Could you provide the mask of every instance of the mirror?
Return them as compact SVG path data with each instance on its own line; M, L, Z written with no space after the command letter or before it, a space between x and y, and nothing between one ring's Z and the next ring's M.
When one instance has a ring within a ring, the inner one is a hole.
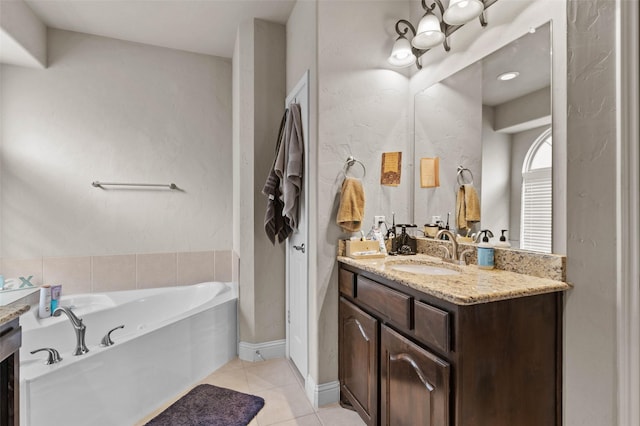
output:
M439 157L439 187L421 187L420 179L416 182L414 198L414 220L418 223L431 223L435 215L445 220L450 212L450 226L457 229L460 235L472 235L483 229L490 229L494 235L493 242L497 242L502 229L507 229L507 238L512 247L551 253L552 227L551 102L551 22L531 31L473 64L416 94L415 99L415 163L420 177L421 159ZM466 227L457 226L456 211L461 209L457 201L460 185L473 185L480 204L479 221L468 221Z

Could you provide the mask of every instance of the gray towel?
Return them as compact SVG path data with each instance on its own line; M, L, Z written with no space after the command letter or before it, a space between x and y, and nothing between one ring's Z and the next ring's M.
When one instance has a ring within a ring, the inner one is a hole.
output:
M303 139L300 104L293 103L288 107L284 136L277 155L274 167L275 174L279 177L282 189L282 196L284 204L282 213L290 227L295 231L298 226L299 197L301 192L304 162L304 143Z
M293 231L283 216L282 212L284 204L281 199L280 184L280 179L274 171L275 158L262 191L263 194L268 196L267 207L265 214L264 224L265 232L274 246L277 240L281 244ZM284 129L288 111L286 110L281 120L275 152L277 157L284 135Z

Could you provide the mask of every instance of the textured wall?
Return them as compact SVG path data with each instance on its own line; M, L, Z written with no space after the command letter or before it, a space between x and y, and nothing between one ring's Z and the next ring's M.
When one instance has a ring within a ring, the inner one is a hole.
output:
M60 30L50 30L49 35L49 69L39 70L3 65L1 78L2 156L2 253L5 258L35 258L43 256L76 256L230 249L231 245L231 205L221 200L231 200L231 65L229 60ZM130 182L175 183L185 191L96 189L90 185L93 180Z
M239 27L234 56L233 86L234 98L234 142L233 174L237 180L234 184L234 208L238 213L234 221L234 250L240 257L240 297L239 312L240 342L259 343L285 339L285 262L284 245L272 246L264 231L264 216L268 199L260 192L273 162L279 123L284 109L285 87L285 56L286 50L284 26L256 19L244 23Z
M319 121L317 163L318 170L317 193L317 280L315 294L318 313L318 347L319 355L317 384L337 380L337 325L338 301L336 251L338 238L346 236L335 223L339 190L344 177L341 173L346 158L351 154L365 164L367 172L364 182L366 204L363 231L368 232L375 214L383 214L390 218L392 212L396 212L396 223L411 221L411 205L407 202L411 194L412 151L407 132L407 117L413 107L407 102L408 81L406 76L390 69L386 61L393 43L393 25L399 17L408 15L408 5L402 2L390 1L354 2L318 2L318 117ZM403 151L402 184L398 187L380 186L381 153L386 151ZM354 174L362 173L356 167Z
M462 70L442 81L431 86L415 96L414 106L415 134L415 155L417 168L419 172L419 159L425 157L440 157L440 188L420 188L420 181L415 184L416 192L414 202L415 222L419 224L430 223L432 215L439 215L446 221L447 213L451 213L450 226L457 229L455 218L456 197L458 186L456 168L461 165L472 172L474 185L481 197L482 178L482 64L476 63ZM469 176L466 172L463 176L468 183Z
M567 294L565 312L565 356L564 374L565 422L566 426L581 425L613 425L617 423L616 400L616 247L615 231L616 209L616 93L615 14L616 2L612 0L569 0L568 5L567 97L568 101L567 134L567 234L567 279L575 285L575 289Z
M319 247L317 195L318 175L317 153L318 149L318 121L317 117L318 93L317 50L317 1L297 1L287 22L287 80L286 85L288 93L294 88L306 70L309 70L309 97L308 162L307 179L309 179L309 192L306 199L309 220L308 233L309 248ZM319 313L324 300L317 298L316 286L318 282L317 277L317 263L318 259L314 248L314 252L309 252L308 262L308 373L318 384L319 370L319 363L325 361L325 351L319 345L319 335L327 325L320 322ZM331 330L338 330L334 326Z

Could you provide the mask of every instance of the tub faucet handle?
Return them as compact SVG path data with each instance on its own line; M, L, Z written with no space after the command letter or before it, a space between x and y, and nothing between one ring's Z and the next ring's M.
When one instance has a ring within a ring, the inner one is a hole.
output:
M43 351L47 351L48 352L48 356L45 362L45 365L49 365L57 363L63 360L62 359L62 358L57 350L53 348L42 348L29 352L33 354Z
M114 328L108 331L103 338L101 342L101 346L110 346L114 344L114 343L111 338L111 333L115 331L115 330L122 329L124 328L124 324Z

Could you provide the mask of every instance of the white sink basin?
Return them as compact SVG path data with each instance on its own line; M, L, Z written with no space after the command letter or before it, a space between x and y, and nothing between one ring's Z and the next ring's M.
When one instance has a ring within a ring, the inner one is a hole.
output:
M406 272L415 274L430 275L457 275L461 273L458 271L442 267L422 264L394 264L389 266L389 268L398 271L402 272Z

